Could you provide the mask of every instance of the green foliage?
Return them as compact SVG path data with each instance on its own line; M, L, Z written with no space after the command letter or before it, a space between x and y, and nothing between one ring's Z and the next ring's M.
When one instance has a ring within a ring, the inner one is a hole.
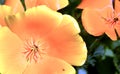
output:
M6 0L0 0L0 5L3 5L5 1Z

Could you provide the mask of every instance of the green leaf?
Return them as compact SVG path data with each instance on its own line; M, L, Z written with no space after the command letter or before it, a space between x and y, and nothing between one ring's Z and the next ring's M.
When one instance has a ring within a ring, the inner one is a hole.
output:
M120 40L116 40L118 41L113 41L111 44L111 48L114 49L118 47L120 47Z
M105 56L112 57L114 57L114 55L113 51L108 48L106 48L105 51Z
M93 55L95 57L103 56L105 51L104 52L104 47L101 43L101 45L98 46L100 47L97 47Z
M116 68L118 73L120 73L120 60L119 62L120 58L116 58L118 57L116 55L113 60L114 64L114 65Z

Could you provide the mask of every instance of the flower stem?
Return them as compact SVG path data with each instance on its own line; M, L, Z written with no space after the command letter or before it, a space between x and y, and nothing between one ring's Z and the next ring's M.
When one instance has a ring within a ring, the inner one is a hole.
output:
M93 41L94 42L90 45L88 55L91 55L95 50L97 46L98 48L98 44L99 45L101 40L104 36L105 35L101 36Z

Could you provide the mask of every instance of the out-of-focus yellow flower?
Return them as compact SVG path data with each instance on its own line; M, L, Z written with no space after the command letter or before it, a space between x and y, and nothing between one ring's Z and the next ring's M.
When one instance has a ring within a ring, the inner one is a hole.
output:
M26 7L29 8L36 6L42 5L46 5L50 8L54 10L58 10L62 8L63 8L69 4L68 0L25 0Z
M14 13L24 11L22 4L20 0L5 0L5 4L4 5L10 6L13 10L13 12L16 12Z
M50 8L54 10L58 10L65 7L69 4L69 1L67 0L25 0L25 4L27 8L29 8L41 5L46 5ZM20 0L5 0L5 5L7 5L13 8L14 12L23 11L24 10L22 4Z
M50 74L75 74L75 70L74 69L71 65L79 66L83 65L86 59L87 55L87 51L85 43L79 34L80 30L76 21L74 18L68 15L63 15L59 13L52 10L45 6L39 6L27 10L25 13L18 13L18 14L6 17L6 19L8 26L11 30L11 31L6 27L2 27L0 30L0 72L3 74Z

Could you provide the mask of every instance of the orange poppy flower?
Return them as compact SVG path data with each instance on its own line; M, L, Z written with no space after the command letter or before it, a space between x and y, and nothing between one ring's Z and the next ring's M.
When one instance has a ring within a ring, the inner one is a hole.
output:
M82 20L84 28L88 31L87 32L95 36L98 36L104 33L108 35L112 40L117 40L117 33L120 37L120 20L119 22L120 16L120 12L118 12L118 9L119 7L117 3L114 4L118 6L115 7L115 11L112 6L113 5L109 5L105 7L102 9L95 9L85 8L82 13ZM117 1L119 0L115 0ZM119 3L120 5L120 2Z
M23 7L20 1L21 0L5 0L4 6L5 5L10 6L13 10L15 13L20 11L24 11Z
M82 0L80 4L79 4L77 8L83 9L87 7L92 8L102 8L108 5L112 5L112 0L93 0L95 1L91 0L93 1L89 0Z
M68 5L68 0L25 0L26 7L29 8L40 5L46 5L50 8L54 10L58 10L62 8L63 8Z
M12 9L8 6L4 5L0 5L0 25L4 26L5 24L6 26L5 19L4 18L8 15L12 14L10 15L14 14L12 13Z
M8 25L11 30L11 31L6 27L2 27L0 30L0 56L0 72L3 74L49 74L75 74L75 70L74 69L71 65L74 65L79 66L83 64L84 64L87 55L87 51L85 43L82 38L77 34L81 31L80 30L77 23L75 19L68 15L63 15L57 12L56 12L45 6L39 6L27 10L25 13L19 13L15 15L11 16L8 16L6 19Z

